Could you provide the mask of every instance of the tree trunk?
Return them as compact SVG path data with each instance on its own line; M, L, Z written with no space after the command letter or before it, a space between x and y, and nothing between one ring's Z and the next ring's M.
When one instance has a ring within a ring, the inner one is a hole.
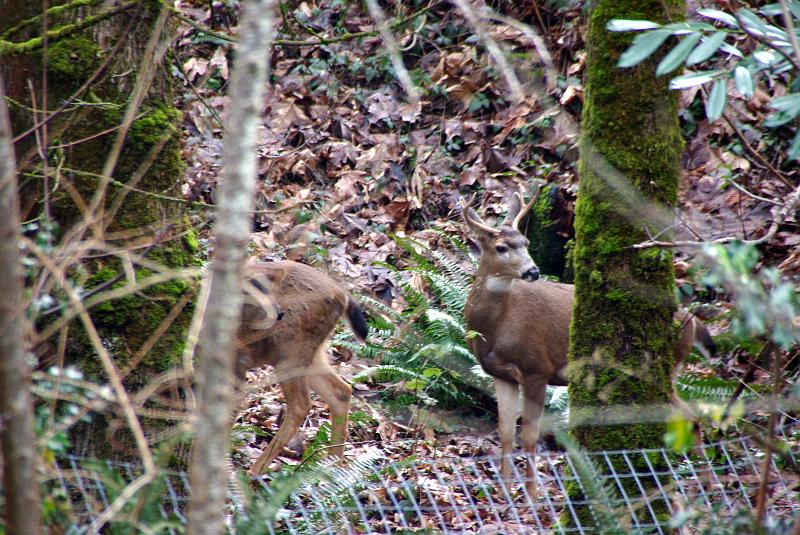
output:
M633 250L630 246L664 230L672 222L663 215L676 201L680 169L679 160L682 143L677 114L677 94L668 89L668 76L656 78L655 67L662 54L631 69L620 69L615 64L632 39L628 34L608 33L606 24L611 18L638 19L671 22L684 18L685 2L648 0L634 4L610 0L595 0L590 11L587 50L586 103L583 111L579 169L580 179L575 218L576 237L574 259L576 295L570 341L570 424L579 443L590 451L661 447L665 430L666 407L671 396L671 373L676 332L673 322L675 307L672 251L659 249ZM610 419L621 417L624 423L614 424Z
M253 196L257 171L257 130L262 112L267 75L268 47L272 37L273 0L252 0L244 5L240 21L240 40L236 50L236 59L231 76L230 99L232 104L226 130L223 178L219 191L219 208L215 231L216 245L203 330L199 342L199 371L197 375L197 403L194 432L195 439L190 470L191 504L188 520L188 532L200 535L215 535L223 533L225 528L223 510L227 485L232 403L235 386L235 337L241 313L242 275L254 203Z
M11 148L11 130L2 78L0 76L0 448L3 464L3 492L5 499L5 520L8 533L37 535L41 532L38 511L40 510L36 461L33 406L30 394L30 368L27 357L28 349L24 339L24 327L25 317L23 289L23 269L19 246L19 214L16 177L13 152Z
M0 0L0 34L13 45L0 59L0 73L9 81L16 152L21 175L22 219L35 221L42 237L54 223L53 259L85 295L106 288L117 288L150 275L156 267L143 267L140 258L169 269L197 265L197 239L181 210L180 187L183 170L176 133L181 114L173 105L172 77L162 61L170 33L169 19L159 2L98 2L78 8L52 12L54 1ZM90 312L104 345L111 351L118 369L130 368L124 382L131 392L180 363L191 312L189 296L194 286L173 280L97 306ZM109 380L83 327L75 321L60 331L63 342L59 344L55 335L36 348L42 366L75 364L89 380L104 382ZM132 444L126 432L105 436L102 418L95 432L73 432L75 452L120 457ZM65 297L44 269L34 283L35 298L46 297L63 304ZM43 5L50 8L46 26L51 32L74 22L101 15L102 20L64 35L52 33L44 43L36 41L44 32ZM50 307L36 311L35 324L39 332L56 323L63 309ZM32 127L43 120L42 108L58 112L34 135ZM90 237L96 245L75 251L79 244L86 246ZM178 198L177 202L163 201L163 195Z

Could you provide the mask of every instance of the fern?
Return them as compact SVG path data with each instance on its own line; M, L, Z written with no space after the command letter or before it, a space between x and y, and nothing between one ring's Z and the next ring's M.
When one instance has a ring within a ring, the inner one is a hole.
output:
M683 399L691 401L726 402L733 396L740 384L737 380L728 380L717 377L701 377L693 375L685 375L678 378L676 385L678 392ZM752 390L744 389L740 396L743 399L750 399L758 397ZM752 385L756 390L760 385Z
M283 507L293 495L295 501L314 501L314 511L299 518L292 518L292 524L296 531L307 533L316 533L331 528L333 523L335 532L345 531L345 526L358 524L359 520L357 514L341 512L351 503L359 490L373 480L377 465L383 458L383 453L374 447L349 462L347 466L341 466L337 460L326 458L318 462L308 461L292 472L279 474L273 477L268 487L263 487L263 491L252 491L247 484L241 485L245 492L243 507L235 512L234 523L237 534L246 535L281 532L275 524L292 513Z
M575 476L579 484L594 522L595 532L605 535L623 535L628 532L619 523L617 519L624 513L620 511L616 511L613 505L614 501L618 499L614 490L610 485L603 483L601 473L586 454L572 437L565 433L559 431L556 435L557 440L565 447Z
M367 343L356 343L347 333L334 337L334 344L350 349L363 358L379 360L381 364L375 373L362 373L356 377L361 380L370 380L391 385L390 392L402 393L405 398L409 390L415 391L420 400L427 402L432 398L444 406L456 406L478 402L478 392L486 392L487 381L472 372L476 362L466 346L466 328L464 318L464 307L471 288L472 276L463 263L466 245L454 238L448 238L455 252L429 251L423 243L411 238L393 237L399 248L407 253L405 268L385 263L380 265L389 269L405 305L400 312L379 301L363 297L360 301L374 313L370 321L372 329ZM400 385L400 381L410 382L416 389L409 389L408 384ZM419 280L426 287L425 292L419 290Z

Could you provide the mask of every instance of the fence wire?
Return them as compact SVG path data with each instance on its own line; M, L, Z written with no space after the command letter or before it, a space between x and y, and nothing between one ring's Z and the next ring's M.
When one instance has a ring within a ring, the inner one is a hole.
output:
M358 468L330 466L292 478L256 478L247 493L233 486L229 495L230 524L233 528L237 519L261 525L269 533L387 534L409 532L476 534L557 533L597 533L604 518L611 518L624 533L675 533L669 519L694 518L676 532L693 534L711 525L727 522L743 511L753 512L762 478L766 477L766 523L788 525L800 512L799 427L783 429L778 435L785 446L771 458L766 476L763 440L743 437L698 446L685 455L665 449L624 450L587 453L580 459L557 451L537 455L539 496L530 496L525 489L524 456L514 456L514 480L506 483L500 475L500 457L413 459L389 462L377 448L371 457L350 462ZM54 464L51 487L69 506L73 534L80 534L142 469L134 464L66 457ZM174 534L184 522L189 489L186 472L163 472L157 483L118 519L163 520ZM589 459L597 474L589 481L579 463ZM262 507L253 507L253 496L260 496Z

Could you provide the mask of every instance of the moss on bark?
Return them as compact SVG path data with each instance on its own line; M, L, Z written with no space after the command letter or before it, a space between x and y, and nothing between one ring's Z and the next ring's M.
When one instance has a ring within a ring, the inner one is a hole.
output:
M51 142L63 148L50 150L51 163L58 162L62 178L72 184L85 205L91 200L131 96L147 39L161 6L159 2L148 3L66 38L52 41L47 51L49 109L55 109L90 77L103 61L108 50L132 27L129 17L141 19L136 31L128 35L126 45L115 57L115 61L80 98L90 104L73 106L50 122ZM140 190L179 197L184 165L180 158L180 141L177 135L181 113L172 104L171 76L165 71L157 74L127 135L105 199L105 206L110 208L121 191L127 195L107 228L109 233L116 234L112 245L121 249L128 248L170 268L197 265L198 240L178 205L120 187L136 174L166 136L171 136L154 158L148 170L134 186ZM151 337L185 292L194 292L194 286L182 282L167 282L126 297L102 304L91 313L105 347L111 352L118 368L124 368ZM193 308L189 302L126 380L125 385L132 393L180 361ZM106 381L105 373L81 325L76 322L70 326L66 357L68 362L77 364L90 380ZM50 196L50 212L60 229L67 230L83 217L68 189L60 186ZM110 256L84 262L81 269L89 274L80 284L87 291L117 277L123 270L118 258ZM39 51L24 57L16 57L2 70L7 78L17 66L34 65L33 72L40 72L44 57ZM43 210L43 181L29 183L24 193L33 208L30 218ZM15 130L22 131L34 123L31 113L20 106L14 114ZM107 448L108 443L98 431L90 447L95 455L114 456ZM29 99L27 88L14 86L17 92L11 96L27 105ZM34 140L32 135L18 146L18 156L29 152ZM147 269L135 268L137 279L148 275ZM112 286L124 285L127 279L123 278ZM35 160L31 167L40 167Z
M646 204L672 205L676 202L682 144L677 115L677 95L668 89L668 77L656 78L654 72L659 56L628 70L615 67L621 53L630 45L632 35L610 33L604 28L611 18L638 19L672 22L684 18L684 2L676 0L627 2L596 0L590 9L587 53L586 103L583 109L579 189L575 219L576 238L573 253L576 293L570 339L570 395L572 432L582 446L590 450L607 450L660 447L665 429L664 423L648 421L599 426L595 410L604 407L625 407L623 416L637 418L636 405L661 405L669 403L671 392L672 349L676 338L672 318L675 308L672 251L656 249L634 250L630 246L648 238L644 228L660 233L662 223L651 218ZM587 416L594 425L584 425Z
M543 188L539 197L530 213L525 230L526 237L530 240L529 252L543 274L550 275L557 277L563 282L572 282L572 272L566 269L566 261L569 227L568 214L566 208L567 201L563 190L555 184L549 184Z

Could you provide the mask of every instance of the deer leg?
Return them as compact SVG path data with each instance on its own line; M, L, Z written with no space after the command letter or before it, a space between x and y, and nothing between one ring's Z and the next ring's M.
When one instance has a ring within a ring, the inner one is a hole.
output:
M305 419L311 408L308 385L305 377L292 377L280 381L280 385L283 392L286 405L284 418L276 434L249 470L250 475L259 475L265 467L275 459L296 432Z
M330 450L331 455L343 458L344 452L344 444L347 439L348 416L352 391L351 386L338 375L324 360L323 354L309 377L310 386L330 408L331 426L331 440L332 446Z
M535 456L536 446L539 435L541 417L543 413L546 388L546 380L537 377L528 379L523 385L524 400L523 404L522 427L520 439L523 447L528 457L526 472L526 488L531 499L536 499L538 492L536 474Z
M504 381L496 378L494 379L498 408L498 433L500 438L503 456L501 462L501 466L502 476L505 481L511 481L511 455L513 452L519 401L519 384Z

